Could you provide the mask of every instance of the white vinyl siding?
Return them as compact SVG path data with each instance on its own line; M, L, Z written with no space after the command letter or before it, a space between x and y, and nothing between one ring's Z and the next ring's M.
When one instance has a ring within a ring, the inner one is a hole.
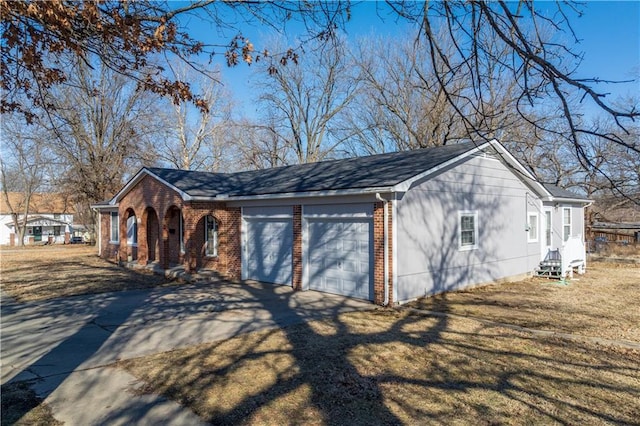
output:
M538 234L539 224L539 218L537 213L528 213L528 223L527 238L528 242L537 242L539 237Z
M478 217L477 211L460 211L458 215L459 217L458 223L459 235L458 242L459 240L459 250L471 250L477 248L478 226L477 215Z
M563 240L566 241L570 238L571 234L572 217L571 216L571 208L563 208Z
M110 242L116 243L119 242L119 214L116 212L111 212L110 217Z
M206 216L205 221L205 228L206 256L215 257L218 253L218 227L217 222L213 216Z

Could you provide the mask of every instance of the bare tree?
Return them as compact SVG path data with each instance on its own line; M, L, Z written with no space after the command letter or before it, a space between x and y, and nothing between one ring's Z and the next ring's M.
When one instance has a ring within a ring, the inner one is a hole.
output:
M348 2L233 2L210 0L194 1L186 3L149 0L131 2L114 0L81 2L24 0L0 2L0 14L2 18L0 71L3 94L0 106L2 112L17 111L23 113L28 120L36 119L33 107L53 108L40 94L52 88L69 84L73 76L65 66L58 61L59 56L75 55L80 61L91 62L96 54L107 68L136 82L140 87L173 98L175 102L190 101L203 110L209 109L206 101L194 94L188 81L167 78L162 65L153 63L153 58L159 53L178 58L196 67L197 56L221 57L231 67L243 62L250 64L267 55L276 55L282 62L296 57L295 46L279 52L265 49L258 51L253 42L242 35L243 29L248 26L265 25L280 32L292 19L301 22L308 34L300 41L317 38L326 39L348 18ZM220 40L196 40L189 33L189 19L208 21L221 32L228 34ZM200 72L207 74L206 68L198 67Z
M307 55L299 59L295 64L286 66L281 63L273 61L268 64L269 74L261 80L261 102L267 112L269 120L278 126L273 128L280 138L286 141L297 163L315 162L326 158L343 140L335 130L338 117L353 100L359 88L360 80L348 58L345 42L336 39L334 43L316 46L315 55Z
M11 215L14 228L17 235L17 241L20 246L24 245L24 238L32 202L32 197L46 186L48 176L47 169L50 159L46 144L43 143L46 139L36 126L28 126L15 114L5 117L2 127L3 137L2 155L0 157L0 174L3 200L7 210ZM8 196L12 192L20 194L18 198Z
M126 78L113 72L99 61L88 64L80 61L75 63L75 73L66 85L53 88L45 95L46 102L53 105L40 123L51 131L51 148L58 160L59 182L75 195L76 201L87 209L91 203L110 198L121 186L124 180L143 163L153 157L152 142L159 126L153 124L157 115L152 96L139 90Z
M605 81L595 78L583 78L578 75L581 54L570 47L578 40L571 25L572 19L582 13L582 5L574 2L545 3L538 8L537 3L525 1L507 3L501 0L495 2L473 1L427 2L418 3L388 1L388 5L399 15L417 24L420 30L418 41L430 55L433 75L468 132L482 138L491 138L485 126L478 125L474 117L487 115L485 99L486 92L498 76L492 72L495 63L499 61L502 72L500 78L510 78L517 88L515 110L520 118L543 132L552 134L572 145L583 168L593 169L607 179L611 179L606 170L600 169L588 148L585 138L591 136L611 142L631 151L640 159L640 146L637 140L628 139L630 123L640 116L634 104L616 105L597 89L597 84ZM592 103L614 120L617 131L590 126L579 119L580 109L579 101ZM530 115L543 105L547 108L552 105L562 119L562 126L547 126ZM449 82L464 75L470 91L463 95L467 106L474 112L460 108L460 99L449 87ZM507 56L496 55L496 51L506 52ZM454 45L454 55L446 49Z
M261 120L266 124L262 124L245 118L236 121L226 134L227 138L234 142L228 144L231 150L235 165L234 170L248 170L272 168L294 163L287 141L279 134L275 118L268 115Z
M353 54L354 61L359 69L362 77L362 87L356 99L349 107L342 126L349 139L349 148L354 154L363 153L370 154L389 151L397 151L443 145L450 141L465 137L464 127L460 125L454 110L447 102L443 89L436 84L435 80L428 77L430 73L429 58L409 37L403 35L396 38L368 37L360 40ZM459 84L458 91L462 90L463 86ZM378 52L386 52L383 56Z
M205 111L200 110L190 103L170 103L162 114L162 124L165 134L160 143L156 144L156 151L159 160L173 167L189 170L199 170L216 171L225 167L220 163L224 160L225 143L224 133L230 127L232 108L231 96L221 84L202 75L180 63L170 65L174 79L190 81L194 90L198 91L202 99L206 101L209 108ZM215 72L216 80L220 82L219 72Z

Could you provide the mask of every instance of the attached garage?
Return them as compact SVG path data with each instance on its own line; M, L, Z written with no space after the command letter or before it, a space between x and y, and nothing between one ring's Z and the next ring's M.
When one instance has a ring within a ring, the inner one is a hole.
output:
M292 207L263 207L261 208L243 208L243 229L245 230L243 238L243 279L248 279L278 284L292 285L292 252L293 240Z
M369 300L373 300L373 218L373 203L368 204L305 206L304 217L306 225L304 235L306 281L309 289Z

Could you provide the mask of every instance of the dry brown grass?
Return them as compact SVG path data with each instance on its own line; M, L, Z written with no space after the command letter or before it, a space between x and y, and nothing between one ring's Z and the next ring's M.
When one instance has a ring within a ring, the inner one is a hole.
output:
M54 418L50 408L47 404L42 403L41 399L37 397L34 391L25 382L19 382L10 384L2 385L0 392L1 406L1 413L0 423L2 426L6 425L45 426L56 426L64 424Z
M147 288L173 284L163 277L147 272L132 271L115 265L97 257L95 247L80 245L56 246L36 246L20 248L11 248L3 247L0 251L0 262L1 266L0 281L4 292L18 301L32 301L86 294Z
M585 336L627 340L640 342L640 310L637 305L640 292L640 267L631 265L620 265L595 262L588 265L588 272L584 275L575 275L575 280L569 281L564 285L552 280L536 278L518 282L492 285L464 291L452 292L429 298L425 298L412 302L408 306L423 309L472 316L538 329L573 333Z
M189 407L204 419L214 424L284 425L291 424L536 424L568 423L572 424L635 423L640 417L640 352L566 340L535 338L530 334L499 327L491 327L470 319L424 317L408 311L381 310L344 314L337 318L240 336L229 340L127 361L120 364L146 383L145 391L161 393Z

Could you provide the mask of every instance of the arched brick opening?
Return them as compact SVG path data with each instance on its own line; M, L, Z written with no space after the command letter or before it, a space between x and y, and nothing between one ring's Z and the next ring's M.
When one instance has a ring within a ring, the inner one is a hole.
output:
M147 263L151 263L160 261L160 226L158 216L155 210L151 207L147 207L144 212L143 217L144 232L140 231L145 237L145 254Z
M166 268L180 264L183 250L183 243L181 240L183 237L184 224L182 218L182 210L174 205L174 206L169 207L164 217L163 226L163 260L162 258L163 267Z

